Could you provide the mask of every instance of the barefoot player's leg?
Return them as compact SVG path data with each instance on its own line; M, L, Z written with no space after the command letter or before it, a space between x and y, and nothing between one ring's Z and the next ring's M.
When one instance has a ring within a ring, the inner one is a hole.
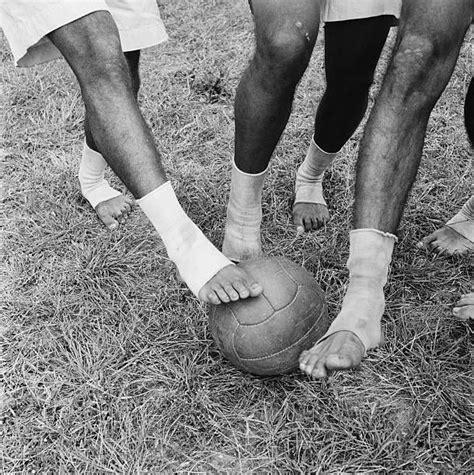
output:
M116 229L128 216L132 208L133 200L125 195L114 189L110 185L105 179L104 175L107 163L103 157L97 149L89 124L89 120L86 113L84 124L85 134L85 140L79 172L79 180L81 187L81 192L95 210L100 220L111 230ZM126 51L125 55L130 73L134 95L136 99L137 97L140 85L139 66L140 50ZM149 46L153 39L143 39L141 45L142 47ZM157 43L167 38L162 34L155 39ZM130 35L129 29L121 35Z
M140 50L159 44L167 40L167 35L155 1L151 0L136 2L129 0L106 0L107 6L118 28L122 50L124 51L131 77L132 87L136 97L140 86L139 67ZM79 173L79 179L83 195L95 210L99 218L109 229L113 229L126 219L131 210L132 200L118 191L112 188L104 178L106 162L98 150L89 127L89 121L86 112L85 125L85 141Z
M451 76L463 38L472 18L472 2L468 0L455 0L448 2L441 0L414 0L404 3L395 50L380 92L366 128L358 159L354 219L354 230L350 233L349 282L341 311L322 340L300 357L300 369L315 377L326 377L329 371L354 367L360 362L366 350L377 347L381 340L381 319L384 309L383 287L386 281L397 229L409 191L415 178L421 155L426 127L431 111Z
M64 8L59 8L57 2L37 4L28 0L8 0L0 4L4 29L18 65L31 65L60 56L59 50L72 68L79 82L95 143L113 170L138 200L141 207L161 236L171 260L175 263L188 286L203 301L217 303L257 295L263 290L252 277L236 267L213 246L182 210L166 177L151 134L138 108L132 85L132 81L120 40L116 24L109 13L107 4L101 0L82 2L64 2Z
M224 254L233 260L238 261L261 254L260 234L261 208L261 193L268 163L288 120L296 87L308 64L317 37L319 22L319 0L295 0L290 2L283 0L252 0L252 9L255 21L256 49L253 57L242 78L237 90L235 105L236 133L235 138L235 158L233 166L231 191L227 212L227 219L223 250Z
M442 227L423 239L417 246L422 247L444 254L451 255L457 255L466 254L474 251L474 182L471 186L471 196L466 202L458 213L454 216ZM474 147L474 78L472 78L466 96L464 110L465 127L470 141L471 147Z
M372 2L365 13L358 12L368 17L352 19L356 12L351 12L351 8L346 8L341 16L325 18L325 60L326 88L316 114L314 135L304 161L297 171L295 187L295 200L293 208L293 220L298 233L317 229L325 224L329 216L322 185L324 173L361 122L367 108L369 90L373 81L375 69L390 28L399 14L399 0L394 0L390 6L392 14L388 14L386 2L378 6ZM342 2L328 0L328 5ZM359 8L365 3L361 0Z

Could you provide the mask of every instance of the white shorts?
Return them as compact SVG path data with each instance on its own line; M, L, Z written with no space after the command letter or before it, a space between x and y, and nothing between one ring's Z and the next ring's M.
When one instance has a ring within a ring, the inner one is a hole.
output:
M61 53L45 35L92 12L104 10L109 11L117 24L123 51L131 51L143 49L166 41L168 37L157 7L156 0L0 0L0 24L10 45L17 66L30 66L61 57Z
M331 22L367 18L384 15L392 15L398 19L400 15L402 0L321 0L321 21L326 22Z

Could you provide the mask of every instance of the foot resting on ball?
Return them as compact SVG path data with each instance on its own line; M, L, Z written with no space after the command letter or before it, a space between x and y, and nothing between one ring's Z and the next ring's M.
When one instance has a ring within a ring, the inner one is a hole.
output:
M261 202L263 185L267 169L260 173L254 174L246 173L240 170L234 162L232 170L231 189L227 210L225 233L222 251L227 258L234 262L240 262L247 259L259 257L263 255L261 241L260 229L262 217L262 207Z
M295 182L295 198L293 208L293 221L298 234L311 231L316 230L325 225L329 218L329 214L326 202L323 195L323 188L322 184L325 171L338 153L328 153L321 150L315 142L313 137L304 161L298 169Z
M423 239L417 246L422 247L446 255L460 255L469 253L474 251L474 196L471 196L460 211L442 227Z
M106 162L102 155L88 147L85 142L78 176L82 194L94 209L98 217L108 229L113 230L125 221L132 209L133 200L111 187L104 177Z
M453 309L453 314L457 319L465 321L470 320L474 320L474 284L471 288L471 292L467 294L461 296L461 297L455 305Z
M396 237L390 234L370 229L360 229L350 232L350 253L347 265L350 274L348 287L343 302L341 311L331 325L326 333L311 349L302 353L300 357L300 369L312 377L319 378L327 377L330 371L348 369L357 367L360 363L367 350L379 346L382 338L381 329L381 319L385 305L383 288L387 280L388 270Z
M137 201L140 206L158 232L166 248L169 257L175 264L181 277L188 287L201 301L215 305L257 296L262 293L262 287L249 275L243 270L233 264L221 253L217 250L185 213L179 203L169 181L165 183Z

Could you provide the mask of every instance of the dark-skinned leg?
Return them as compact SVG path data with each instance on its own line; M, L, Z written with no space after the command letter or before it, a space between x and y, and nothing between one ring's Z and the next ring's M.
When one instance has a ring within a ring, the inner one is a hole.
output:
M297 85L307 67L317 37L319 22L319 0L297 0L290 2L283 0L253 0L252 5L255 22L256 48L254 55L242 78L237 90L235 104L236 131L235 136L235 159L232 174L231 192L228 207L223 252L230 258L237 261L261 255L260 233L261 211L261 194L266 170L271 157L290 116L294 93Z
M354 20L328 22L325 26L325 58L326 88L317 110L315 121L315 131L306 155L296 174L295 191L295 200L293 208L293 220L298 234L318 229L326 223L329 218L329 214L323 191L323 180L325 171L336 157L337 153L352 135L360 123L367 109L369 90L372 85L376 66L394 18L391 14Z
M260 294L261 288L252 278L225 259L202 234L181 208L168 181L152 136L138 108L126 59L122 51L117 28L110 14L104 11L99 11L79 19L52 32L49 37L66 59L79 81L91 132L95 143L112 169L137 199L141 207L160 235L171 259L176 265L186 283L201 300L212 303L219 303Z
M106 167L107 163L101 154L97 149L90 127L87 112L84 120L85 138L85 142L79 172L79 180L82 194L89 202L94 209L98 217L108 229L113 230L126 220L132 208L133 200L127 196L112 188L104 177ZM136 100L140 85L139 66L140 50L124 52L131 78L133 91Z
M449 3L442 0L413 0L404 2L395 50L379 95L366 127L358 159L354 222L354 230L350 233L349 282L341 311L322 340L300 357L300 369L315 377L324 377L332 370L347 369L359 365L365 351L378 346L381 339L381 319L384 307L383 287L386 281L397 228L420 161L426 128L431 111L451 76L463 38L472 18L472 2L468 0L455 0Z

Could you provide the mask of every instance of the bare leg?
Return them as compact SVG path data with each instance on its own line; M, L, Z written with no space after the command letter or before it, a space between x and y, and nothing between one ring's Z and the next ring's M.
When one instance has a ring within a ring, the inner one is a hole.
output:
M235 260L253 257L260 253L261 193L265 171L290 115L295 89L308 64L317 37L319 21L319 2L315 0L252 0L252 7L255 20L256 50L253 57L242 78L237 90L235 104L236 131L235 138L235 163L233 184L228 208L226 230L223 248L224 254Z
M110 187L104 178L104 173L106 166L105 160L98 150L91 132L87 112L84 123L85 135L85 142L83 154L79 171L79 179L81 186L81 190L84 196L90 203L99 218L105 226L112 230L117 228L119 224L124 222L132 209L133 201L128 197ZM131 78L133 91L136 99L137 98L140 85L139 66L140 50L124 52Z
M128 66L120 44L117 28L110 14L104 11L99 11L79 19L52 32L49 37L60 50L74 72L79 82L94 143L113 170L137 199L143 199L160 189L166 191L153 196L147 208L156 211L166 207L165 203L153 201L155 196L165 196L175 203L176 199L172 191L162 188L168 181L152 136L138 108ZM171 246L178 236L184 243L188 237L185 268L190 256L195 261L190 273L210 275L198 293L202 301L216 303L243 298L261 293L261 287L249 276L235 266L229 264L209 272L208 261L228 262L204 237L176 203L175 209L180 211L180 227L174 230ZM166 229L175 223L166 215ZM193 252L197 241L202 252L197 254ZM158 220L152 222L156 229L161 226L159 215ZM166 243L164 234L160 233L161 238ZM180 264L174 260L181 272Z
M273 152L289 118L294 94L297 85L307 67L317 36L319 24L319 2L312 0L295 0L291 2L284 0L253 0L252 4L255 21L256 51L239 84L236 95L235 104L236 131L235 138L235 161L239 169L247 173L259 173L266 169Z
M392 59L374 108L369 119L361 145L357 169L356 195L354 215L354 227L359 234L363 230L377 230L376 233L390 233L380 240L380 249L390 261L391 250L386 240L397 230L408 194L414 181L420 160L427 123L432 109L445 87L452 73L464 35L472 19L472 2L468 0L454 0L448 3L441 0L413 0L404 3L397 41ZM347 369L358 365L367 349L380 345L381 326L380 322L384 307L383 288L388 272L388 263L380 268L381 259L371 249L364 249L364 259L359 259L359 249L364 243L358 242L356 252L351 249L349 261L359 260L358 265L350 270L350 280L341 312L335 320L326 336L309 351L302 354L300 360L300 369L315 377L325 377L330 370ZM374 278L373 266L379 274Z

